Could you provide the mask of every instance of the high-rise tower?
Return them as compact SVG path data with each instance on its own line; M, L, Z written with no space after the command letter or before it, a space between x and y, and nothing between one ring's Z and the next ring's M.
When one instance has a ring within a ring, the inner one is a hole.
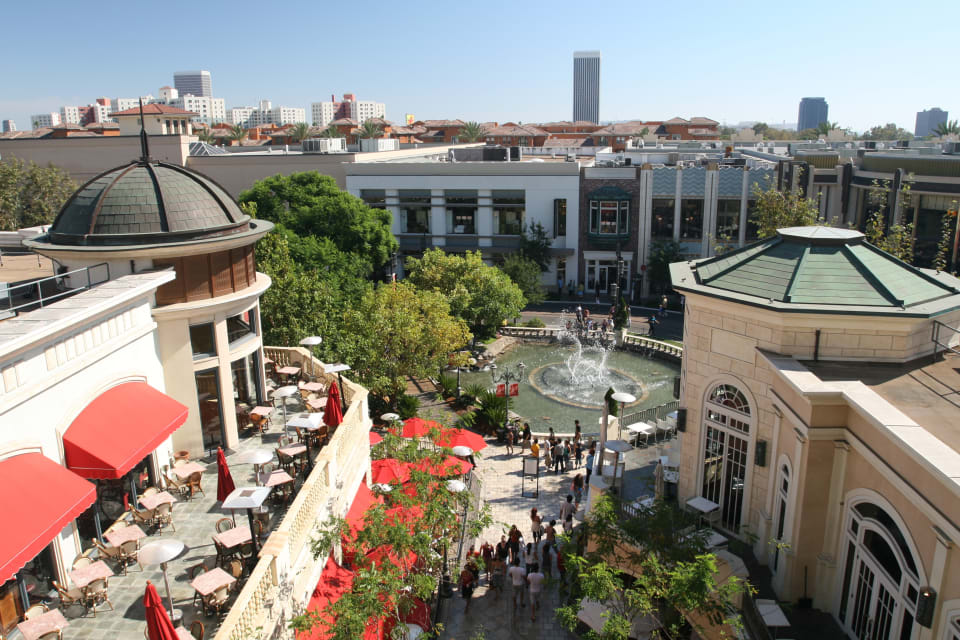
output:
M829 122L828 117L828 105L824 97L803 97L799 106L797 131L802 131L806 129L816 129L819 124L823 122Z
M183 71L174 73L174 86L180 97L191 95L199 97L212 97L211 75L209 71L202 70L198 71Z
M599 124L600 61L601 57L600 51L576 51L574 54L573 112L573 121L583 120Z

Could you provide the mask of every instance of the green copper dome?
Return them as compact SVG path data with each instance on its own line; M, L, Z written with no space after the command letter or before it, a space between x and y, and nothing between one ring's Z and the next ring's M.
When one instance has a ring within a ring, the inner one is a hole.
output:
M904 310L954 296L960 293L953 285L954 281L929 271L913 267L866 242L863 234L853 230L813 226L780 229L775 236L724 255L688 263L677 263L671 266L674 287L722 297L732 297L748 302L796 311L824 311L830 308L858 308L875 311Z
M107 246L177 242L244 232L249 228L250 219L225 190L206 177L176 165L142 160L103 173L82 186L66 203L51 227L49 237L51 244Z

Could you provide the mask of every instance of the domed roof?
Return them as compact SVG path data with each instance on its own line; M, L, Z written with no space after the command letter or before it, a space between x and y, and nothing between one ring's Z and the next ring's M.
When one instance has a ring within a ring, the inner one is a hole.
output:
M110 246L173 243L245 232L250 227L250 220L228 193L210 179L177 165L141 160L101 174L85 184L68 200L52 225L49 234L49 243L64 245Z
M960 304L956 280L948 276L916 268L866 242L864 234L856 230L812 226L779 229L777 235L723 255L696 261L671 265L673 287L788 311L873 313L900 312L924 315L935 306Z

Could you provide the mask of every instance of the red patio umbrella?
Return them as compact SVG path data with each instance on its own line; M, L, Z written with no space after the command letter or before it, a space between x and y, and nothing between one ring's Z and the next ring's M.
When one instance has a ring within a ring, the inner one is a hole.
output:
M231 493L235 490L235 485L222 448L218 447L217 461L218 469L218 477L217 500L222 502Z
M466 474L474 467L470 462L454 456L446 456L444 460L438 463L433 463L428 460L423 460L417 463L410 465L412 468L420 470L442 478L453 476Z
M456 428L452 428L444 431L435 442L439 446L452 448L456 446L467 446L475 452L482 450L487 446L486 442L482 436L473 432L464 429Z
M402 437L409 438L415 438L428 436L431 430L436 430L443 431L444 426L436 421L424 420L418 417L414 417L406 420L401 433Z
M376 460L371 463L371 474L372 482L378 484L390 484L396 482L406 482L410 476L407 465L395 459L389 458L386 459Z
M341 404L340 394L337 383L333 382L330 386L327 402L324 413L324 423L331 427L336 427L340 425L343 419Z
M382 436L377 433L373 432L369 432L369 440L371 446L378 444L383 441Z
M148 580L143 601L145 609L145 616L149 640L178 640L179 637L155 588Z

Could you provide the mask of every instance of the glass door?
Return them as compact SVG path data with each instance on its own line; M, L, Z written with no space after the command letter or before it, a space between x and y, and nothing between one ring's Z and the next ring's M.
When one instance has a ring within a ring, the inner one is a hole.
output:
M223 425L221 394L217 368L195 372L203 443L204 448L210 452L224 446L225 440Z
M887 640L891 635L897 610L897 590L867 558L858 555L856 562L857 571L855 587L849 592L851 616L848 631L859 640Z
M604 266L598 266L597 291L599 293L606 293L608 289L609 284L608 279L608 267Z

